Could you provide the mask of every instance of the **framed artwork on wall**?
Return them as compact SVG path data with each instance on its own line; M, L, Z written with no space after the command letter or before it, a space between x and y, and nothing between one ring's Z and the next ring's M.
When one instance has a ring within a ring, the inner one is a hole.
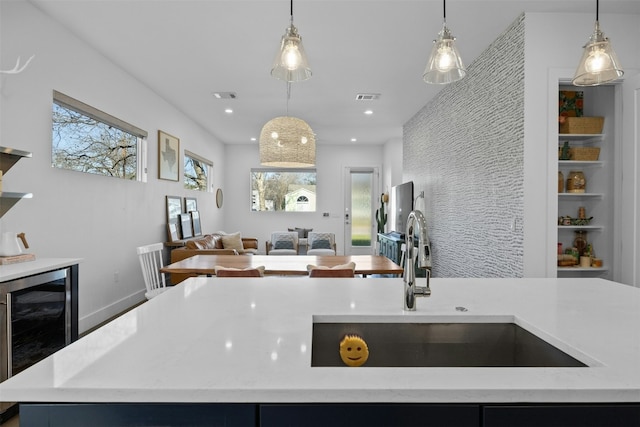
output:
M199 213L199 211L195 210L191 210L193 211L190 211L192 221L193 235L194 237L202 235L200 218Z
M185 239L193 237L193 231L192 226L191 215L188 213L181 213L179 217L180 217L180 219L182 239Z
M158 133L158 163L159 179L178 181L179 177L179 160L180 156L179 145L180 143L178 138L159 130Z
M197 205L197 199L192 197L186 197L184 198L185 204L185 212L197 211L198 210Z
M177 225L177 223L169 223L168 225L167 223L168 236L169 242L173 242L179 240L178 230Z
M182 198L175 196L166 196L166 204L167 220L167 224L178 224L179 215L183 212L182 207Z

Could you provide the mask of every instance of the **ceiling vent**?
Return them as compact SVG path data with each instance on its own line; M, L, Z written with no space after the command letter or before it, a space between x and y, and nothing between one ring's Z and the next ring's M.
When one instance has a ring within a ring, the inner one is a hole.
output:
M361 93L356 95L356 100L361 101L377 100L382 96L378 93Z
M235 99L237 98L237 94L234 92L213 92L213 96L217 99Z

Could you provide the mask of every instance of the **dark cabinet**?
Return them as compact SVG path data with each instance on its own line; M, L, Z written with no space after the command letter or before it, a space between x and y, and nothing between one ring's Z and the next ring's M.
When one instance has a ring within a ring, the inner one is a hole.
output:
M483 427L510 427L514 426L525 427L537 427L541 426L550 427L636 427L640 426L640 405L636 404L576 404L570 405L562 404L550 405L488 405L483 408Z
M402 245L405 240L398 235L394 233L389 233L387 234L378 234L379 248L379 254L384 256L388 258L396 264L401 265L402 253Z
M466 427L479 426L479 417L480 407L476 405L416 404L392 404L388 403L372 404L349 404L338 403L334 404L268 404L260 405L260 427L323 427L327 426L338 427L409 427L416 426L427 427L431 426L446 427Z
M386 234L378 233L379 250L378 253L388 258L395 263L402 266L404 269L402 251L402 246L405 242L404 236L395 232L386 233ZM415 268L416 277L425 277L426 273L424 269ZM416 246L417 242L415 242Z

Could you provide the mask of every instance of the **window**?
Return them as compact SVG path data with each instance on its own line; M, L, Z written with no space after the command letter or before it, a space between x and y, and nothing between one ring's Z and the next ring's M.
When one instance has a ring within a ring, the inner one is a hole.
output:
M120 178L130 180L146 181L146 142L147 132L59 92L54 91L53 96L52 123L52 167Z
M251 169L251 211L316 212L316 169Z
M185 189L190 189L199 191L212 192L212 183L211 181L213 162L186 150L184 152L184 170L183 180Z

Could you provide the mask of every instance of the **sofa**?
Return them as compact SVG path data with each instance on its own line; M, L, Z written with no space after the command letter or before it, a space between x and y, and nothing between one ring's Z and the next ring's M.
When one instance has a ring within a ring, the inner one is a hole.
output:
M170 256L170 262L172 263L197 255L250 255L257 254L258 250L258 240L254 238L241 237L239 233L228 234L219 232L187 240L185 246L173 249ZM171 273L171 281L174 285L190 277L197 276L194 274L181 274Z

